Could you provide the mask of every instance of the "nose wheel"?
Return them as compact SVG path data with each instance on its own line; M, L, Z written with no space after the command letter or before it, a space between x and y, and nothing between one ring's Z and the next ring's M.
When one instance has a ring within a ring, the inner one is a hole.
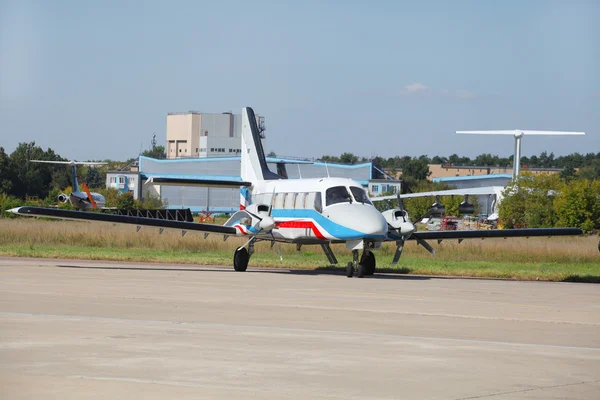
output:
M346 274L347 278L352 278L356 274L357 278L361 278L367 275L373 275L375 271L376 265L375 255L369 250L365 249L359 262L359 257L358 250L353 250L353 261L348 263Z

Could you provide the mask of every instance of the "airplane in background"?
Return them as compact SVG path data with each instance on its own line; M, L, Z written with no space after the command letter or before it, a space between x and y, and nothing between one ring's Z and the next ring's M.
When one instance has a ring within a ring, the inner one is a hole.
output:
M224 225L162 220L129 216L61 210L27 206L15 208L9 211L19 215L127 224L159 228L160 233L165 228L181 230L183 235L188 231L197 231L206 234L223 234L225 239L230 236L245 237L249 239L234 251L233 266L236 271L246 271L256 241L269 241L276 246L281 258L278 242L295 244L299 248L304 245L320 245L331 264L339 263L329 246L333 243L345 243L347 249L352 250L353 260L347 264L347 277L372 275L376 268L375 249L381 248L383 241L394 241L397 247L393 262L399 261L406 240L415 240L430 252L435 253L426 240L489 238L573 235L584 234L579 228L559 228L471 231L434 231L418 232L402 205L402 196L398 197L399 207L382 213L375 208L365 190L359 183L350 179L328 177L313 179L299 179L287 180L269 170L267 164L254 112L247 106L242 112L241 181L232 181L209 179L187 179L155 178L151 184L179 186L183 185L215 187L240 187L240 210L234 213ZM426 216L439 211L439 207L431 207Z
M84 192L79 189L76 166L81 165L95 166L100 165L106 165L106 163L100 162L88 162L66 161L55 161L35 160L31 160L31 162L40 163L71 165L71 179L72 191L70 195L62 193L58 196L57 200L63 204L69 201L74 208L80 210L85 210L101 208L105 207L106 203L105 197L98 193L90 192L86 184L83 183Z

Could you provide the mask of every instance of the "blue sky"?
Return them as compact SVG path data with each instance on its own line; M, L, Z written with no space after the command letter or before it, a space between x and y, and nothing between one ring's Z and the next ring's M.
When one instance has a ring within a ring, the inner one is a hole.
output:
M128 159L148 147L153 132L164 145L167 112L197 110L208 112L239 111L247 105L266 117L268 148L281 155L302 156L338 155L346 151L362 156L475 155L486 152L508 157L514 151L511 137L480 137L456 135L455 130L484 129L541 129L586 131L586 137L526 137L523 142L523 155L539 154L543 150L557 154L600 152L600 3L596 1L238 1L0 1L0 145L11 153L19 142L33 141L71 159Z

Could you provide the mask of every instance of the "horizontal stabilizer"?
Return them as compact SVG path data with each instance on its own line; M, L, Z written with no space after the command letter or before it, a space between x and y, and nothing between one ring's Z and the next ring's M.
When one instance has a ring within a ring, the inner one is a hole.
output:
M151 177L144 183L164 186L181 186L204 187L227 188L238 188L242 186L248 187L253 185L249 182L231 180L207 179L174 178L159 177Z
M456 131L457 134L471 134L494 135L552 135L585 135L585 132L559 131L551 131L529 130L482 130L460 131Z
M71 165L86 165L90 166L103 165L107 165L107 163L105 162L89 162L67 161L57 161L37 160L30 160L31 162L38 163L58 164Z
M7 210L10 212L19 215L61 219L87 221L115 223L173 229L180 230L236 235L236 229L232 227L228 227L220 225L208 224L148 218L133 216L118 215L95 212L87 212L24 206Z

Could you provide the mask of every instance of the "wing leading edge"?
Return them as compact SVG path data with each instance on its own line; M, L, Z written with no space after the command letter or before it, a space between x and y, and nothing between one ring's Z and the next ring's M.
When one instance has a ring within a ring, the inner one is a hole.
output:
M529 228L525 229L474 230L456 231L416 231L408 240L419 238L425 240L465 239L488 238L528 237L570 236L576 236L581 235L585 232L578 228Z
M19 215L85 221L115 223L124 224L172 229L187 231L195 231L209 233L215 233L229 235L236 235L237 231L234 227L230 227L219 225L177 221L119 215L101 213L54 209L37 207L23 206L8 211Z

